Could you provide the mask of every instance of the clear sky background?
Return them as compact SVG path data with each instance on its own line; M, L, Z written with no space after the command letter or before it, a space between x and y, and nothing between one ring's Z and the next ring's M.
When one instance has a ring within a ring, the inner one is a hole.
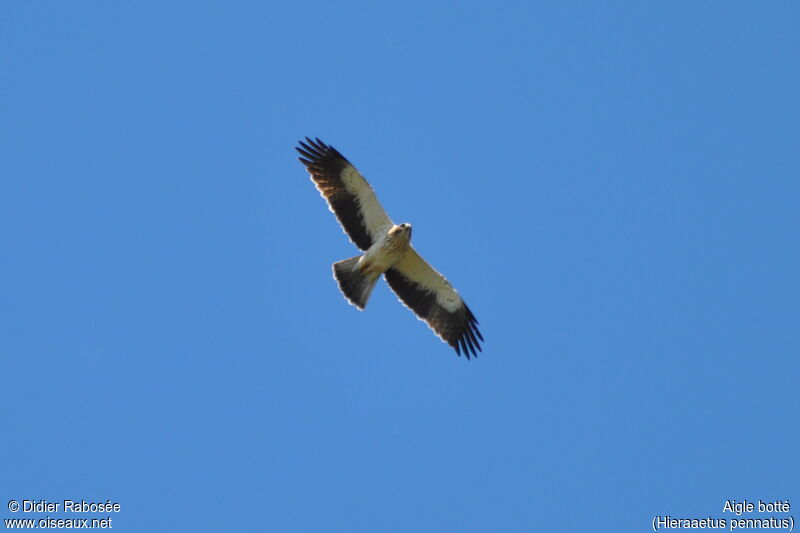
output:
M725 499L789 500L800 518L798 359L800 184L800 8L796 2L485 2L4 2L0 8L0 413L0 518L44 518L48 513L9 513L8 499L118 501L123 509L111 517L116 531L198 531L631 532L649 530L653 516L721 517ZM345 303L331 277L330 264L355 254L292 149L305 135L318 136L344 153L367 176L393 220L412 222L416 248L457 287L479 319L486 343L478 360L459 358L380 283L364 313Z

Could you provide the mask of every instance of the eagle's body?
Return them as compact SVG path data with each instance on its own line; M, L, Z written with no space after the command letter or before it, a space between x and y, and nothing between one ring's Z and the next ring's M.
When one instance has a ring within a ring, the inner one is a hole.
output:
M351 163L331 146L307 138L297 149L301 156L300 160L310 172L312 179L349 237L365 253L333 264L334 277L347 300L359 309L364 309L374 286L382 274L402 301L443 340L455 348L459 356L463 350L467 358L481 350L479 343L483 339L477 327L477 320L449 282L423 259L411 245L412 226L406 223L395 225L384 211L371 187Z
M358 263L359 269L363 272L377 273L379 276L396 264L409 247L411 236L411 228L410 224L394 225L387 233L373 244L360 258Z

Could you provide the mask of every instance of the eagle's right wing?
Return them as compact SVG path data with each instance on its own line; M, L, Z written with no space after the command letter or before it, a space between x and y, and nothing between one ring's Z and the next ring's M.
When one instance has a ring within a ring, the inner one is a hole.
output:
M459 356L463 352L468 359L482 350L478 341L484 341L478 329L478 321L456 291L447 280L420 256L410 244L401 259L384 274L387 282L403 303L415 313L420 320L424 320L439 337L455 349Z
M312 140L306 136L306 142L301 141L296 149L301 155L300 162L305 165L318 190L327 201L330 209L335 215L355 245L365 251L394 225L378 200L372 188L354 166L334 148L317 139Z

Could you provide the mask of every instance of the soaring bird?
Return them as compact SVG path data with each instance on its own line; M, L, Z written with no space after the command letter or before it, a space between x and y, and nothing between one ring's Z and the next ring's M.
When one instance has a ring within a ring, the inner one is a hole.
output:
M363 310L376 283L382 274L402 302L422 320L445 342L454 348L459 357L463 352L467 359L481 351L482 336L478 329L478 322L469 308L449 282L423 259L411 244L412 227L410 223L394 224L379 202L371 186L353 165L333 147L319 140L307 138L296 147L300 161L310 173L310 177L351 240L364 253L332 264L333 274L345 298L359 310Z

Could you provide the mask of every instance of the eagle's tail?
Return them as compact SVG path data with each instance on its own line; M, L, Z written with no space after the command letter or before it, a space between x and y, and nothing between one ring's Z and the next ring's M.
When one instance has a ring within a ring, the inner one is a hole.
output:
M345 260L337 262L333 264L333 270L334 276L338 283L341 291L348 301L354 305L359 309L363 310L377 281L381 274L360 270L358 262L361 256L356 256Z

